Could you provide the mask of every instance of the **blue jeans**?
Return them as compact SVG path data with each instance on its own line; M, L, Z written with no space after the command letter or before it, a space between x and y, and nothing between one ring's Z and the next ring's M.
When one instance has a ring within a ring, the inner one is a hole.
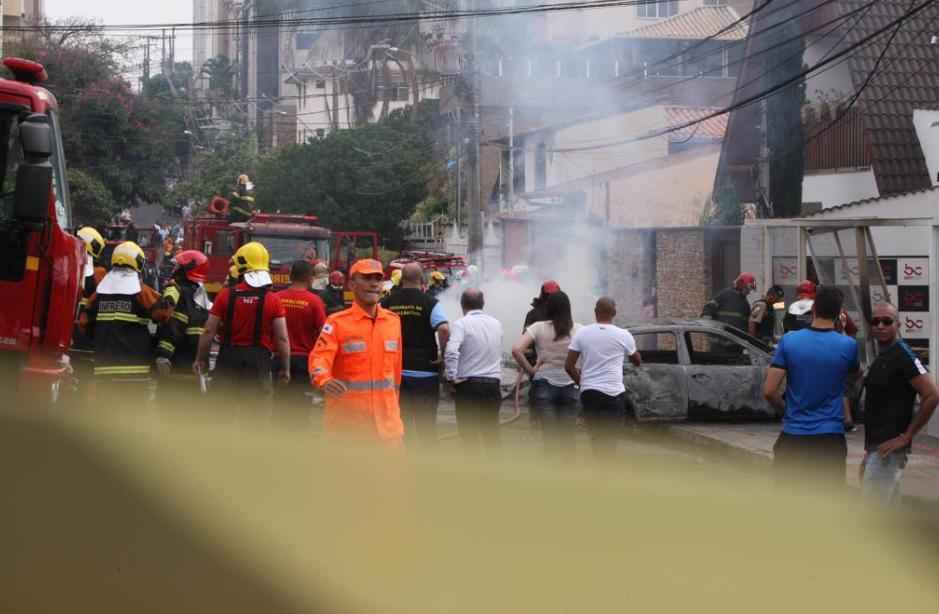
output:
M607 458L613 455L618 441L622 434L625 423L625 392L615 396L611 396L596 390L583 390L579 396L583 407L593 454L595 458Z
M572 459L576 421L579 410L579 394L573 383L567 386L556 386L543 379L532 380L530 401L532 413L536 415L541 426L545 457L552 459Z
M864 472L862 478L862 489L864 497L869 500L884 503L894 503L898 501L900 492L900 483L902 471L906 464L907 456L906 452L895 452L883 458L875 451L867 452L864 462Z

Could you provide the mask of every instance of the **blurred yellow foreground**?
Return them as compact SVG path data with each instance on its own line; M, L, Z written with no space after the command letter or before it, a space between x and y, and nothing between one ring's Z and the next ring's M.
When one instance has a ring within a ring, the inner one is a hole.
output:
M507 458L500 464L477 467L445 454L429 460L415 454L325 444L317 438L277 433L269 429L190 419L98 417L77 419L0 416L0 612L239 613L319 612L392 613L512 612L553 613L651 612L935 612L939 605L936 559L926 557L932 544L917 541L900 516L867 515L854 500L796 501L770 492L716 480L695 466L662 468L635 465L600 470L589 462L567 471L539 467L540 458Z

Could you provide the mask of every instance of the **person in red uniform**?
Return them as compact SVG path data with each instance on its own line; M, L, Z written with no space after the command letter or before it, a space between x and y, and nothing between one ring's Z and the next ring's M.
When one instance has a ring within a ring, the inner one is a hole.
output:
M271 366L271 356L276 342L282 365L278 377L282 384L287 385L290 379L290 346L286 323L286 313L280 298L272 289L268 252L260 243L250 242L240 248L232 257L240 279L236 285L222 289L213 304L201 336L193 369L197 374L206 373L206 358L213 339L223 325L219 353L213 373L212 389L229 396L231 409L241 408L242 412L260 412L266 417L271 413L270 398L273 390Z
M380 440L394 447L400 446L404 431L400 413L398 392L402 374L402 338L400 318L397 314L380 306L383 276L382 264L374 259L357 260L350 271L354 301L352 307L329 316L309 358L309 373L313 385L324 392L326 398L323 433L328 436L357 436L365 439Z
M284 397L287 405L298 410L298 418L309 419L310 402L306 395L311 389L307 375L307 361L326 319L325 309L322 300L310 289L314 274L314 267L307 260L299 260L293 263L290 272L290 286L277 294L286 311L286 322L291 351L290 368L290 385L277 397ZM281 370L280 356L274 358L273 368L275 372ZM278 398L278 412L282 409Z

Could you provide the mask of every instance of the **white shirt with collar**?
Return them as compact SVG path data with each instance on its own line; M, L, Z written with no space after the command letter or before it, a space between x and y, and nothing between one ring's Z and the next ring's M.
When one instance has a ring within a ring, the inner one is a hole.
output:
M445 375L448 382L471 377L497 378L501 381L502 369L502 351L503 331L501 322L479 310L471 310L453 324L445 353Z

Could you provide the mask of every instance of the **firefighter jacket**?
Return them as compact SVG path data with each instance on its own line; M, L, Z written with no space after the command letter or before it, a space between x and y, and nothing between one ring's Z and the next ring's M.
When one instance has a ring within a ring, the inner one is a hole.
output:
M84 334L87 326L89 302L99 284L106 274L106 270L102 267L93 267L93 273L84 277L82 298L80 300L73 329L72 342L70 350L70 354L81 357L88 360L93 359L94 351L94 342Z
M160 326L157 333L156 357L171 359L173 374L191 375L191 367L196 357L199 340L208 317L207 298L200 299L199 294L204 292L197 283L182 281L176 286L167 287L160 301L161 306L172 311L166 323Z
M314 385L320 389L332 378L344 383L348 391L339 398L325 398L324 435L378 435L383 441L403 436L404 429L400 414L398 395L402 371L402 344L400 319L396 314L379 306L375 320L356 303L350 308L328 317L309 359L308 367Z
M232 193L228 211L228 222L245 222L250 221L254 214L254 197L250 195L241 195L236 191Z
M702 315L703 319L713 319L734 327L746 333L751 312L751 307L745 296L733 288L725 288L716 294L712 300L705 305Z
M143 377L148 376L153 358L153 342L149 329L153 309L160 296L150 287L137 282L138 291L134 293L113 292L105 288L107 276L99 286L99 292L93 295L90 300L86 333L95 342L95 376L104 378Z
M328 316L346 309L344 297L344 292L342 288L336 289L332 285L328 285L323 289L314 292L323 300L326 315Z

